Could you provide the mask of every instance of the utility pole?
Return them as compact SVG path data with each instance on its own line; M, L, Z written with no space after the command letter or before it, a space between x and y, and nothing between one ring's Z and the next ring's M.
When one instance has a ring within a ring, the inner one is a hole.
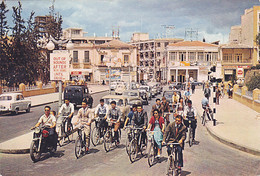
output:
M188 40L193 41L193 39L198 40L198 29L186 28L185 31L185 40Z
M166 38L170 37L168 38L173 38L173 29L176 27L173 25L161 25L164 29L165 27L165 32L164 37Z

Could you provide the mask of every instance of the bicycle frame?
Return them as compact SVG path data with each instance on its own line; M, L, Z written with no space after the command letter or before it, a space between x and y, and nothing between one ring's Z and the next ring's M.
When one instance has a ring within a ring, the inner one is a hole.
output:
M171 150L171 153L168 158L169 166L169 168L167 168L168 173L166 174L169 174L169 172L173 172L172 171L176 173L178 173L178 166L177 168L178 163L177 148L178 145L181 145L178 143L168 143L165 145L170 146Z

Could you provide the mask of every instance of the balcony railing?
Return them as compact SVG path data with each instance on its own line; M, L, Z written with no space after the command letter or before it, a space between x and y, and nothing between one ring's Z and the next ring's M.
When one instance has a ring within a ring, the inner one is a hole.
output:
M222 60L222 63L252 63L252 60L244 60L240 61L234 60L227 60L229 61L225 60Z

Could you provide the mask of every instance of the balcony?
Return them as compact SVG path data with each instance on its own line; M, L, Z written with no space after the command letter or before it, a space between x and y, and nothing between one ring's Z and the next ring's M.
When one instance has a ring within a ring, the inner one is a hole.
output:
M73 69L81 68L80 67L80 63L77 63L73 62L72 65Z
M84 62L83 65L84 69L90 69L92 67L90 62Z
M235 65L233 64L240 65L246 65L253 64L251 59L249 60L243 60L239 61L235 60L222 60L222 64L225 65Z

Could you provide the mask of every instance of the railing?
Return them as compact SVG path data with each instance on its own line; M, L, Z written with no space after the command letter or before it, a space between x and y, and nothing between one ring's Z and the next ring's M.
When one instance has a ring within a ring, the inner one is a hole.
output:
M239 87L236 92L240 94L242 93L242 91Z
M245 95L249 97L253 98L253 92L251 91L246 91Z
M19 91L19 87L4 87L3 86L2 93L9 92L15 92Z
M240 61L234 60L227 60L229 61L225 60L222 60L223 63L252 63L252 60L244 60Z

